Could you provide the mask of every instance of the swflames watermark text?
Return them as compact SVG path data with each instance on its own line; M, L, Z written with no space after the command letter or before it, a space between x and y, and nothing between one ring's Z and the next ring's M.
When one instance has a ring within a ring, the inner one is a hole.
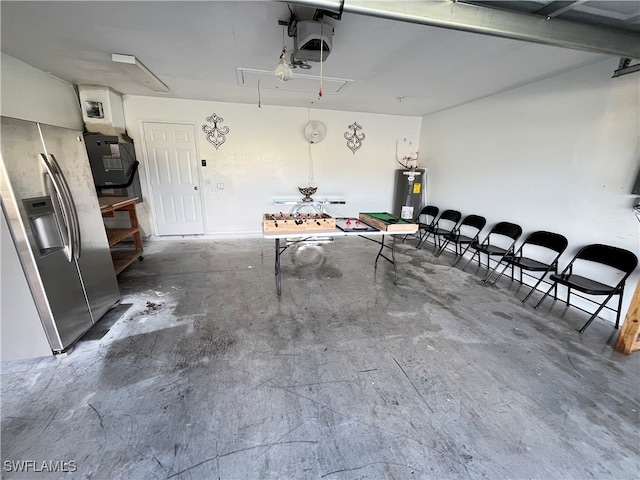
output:
M74 461L52 460L37 461L35 460L3 460L3 470L6 472L20 472L25 473L29 472L46 473L58 473L77 472L77 463Z

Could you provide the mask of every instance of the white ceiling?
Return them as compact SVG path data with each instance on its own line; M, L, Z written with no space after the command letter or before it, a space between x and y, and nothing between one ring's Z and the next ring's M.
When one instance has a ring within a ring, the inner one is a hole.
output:
M258 104L259 93L255 81L241 86L239 69L274 71L283 45L283 28L277 21L289 19L289 5L299 19L311 19L316 8L274 1L178 1L119 1L61 2L1 1L1 48L3 52L75 85L103 85L125 94ZM296 88L296 77L288 83L261 81L260 98L261 104L409 115L423 115L443 110L609 58L613 55L594 53L350 13L345 10L340 21L324 17L335 26L332 52L322 66L323 76L349 80L337 93L328 93L318 99L319 80L300 77ZM171 89L169 95L155 94L146 87L131 80L111 60L111 53L134 55ZM294 70L295 75L320 75L320 63L312 63L312 70ZM510 2L529 7L534 3L542 7L552 2ZM293 38L284 37L289 52L293 47ZM317 83L318 90L299 92L304 82L306 91ZM635 14L633 9L625 17L628 24ZM631 2L611 2L627 8ZM270 83L280 88L268 88Z

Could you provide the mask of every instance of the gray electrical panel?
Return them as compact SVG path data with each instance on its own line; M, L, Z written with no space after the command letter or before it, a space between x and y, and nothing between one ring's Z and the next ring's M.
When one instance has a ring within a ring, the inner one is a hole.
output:
M426 192L426 169L398 169L395 174L395 188L393 210L393 214L399 217L410 220L414 219L419 213L425 204Z
M142 196L135 152L133 143L127 142L120 142L118 137L96 134L87 134L84 138L94 181L99 196L115 196L138 197L138 202L142 202Z

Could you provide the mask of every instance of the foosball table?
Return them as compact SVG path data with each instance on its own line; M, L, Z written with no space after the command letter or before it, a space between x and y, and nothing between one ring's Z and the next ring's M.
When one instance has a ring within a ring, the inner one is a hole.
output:
M292 233L316 231L333 231L336 227L336 220L326 213L303 213L299 212L293 213L281 213L274 214L263 214L263 232L284 233L290 232Z

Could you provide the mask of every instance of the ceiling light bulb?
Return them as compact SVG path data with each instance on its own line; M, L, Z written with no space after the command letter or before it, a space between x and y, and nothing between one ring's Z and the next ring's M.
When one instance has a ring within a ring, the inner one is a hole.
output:
M289 80L293 78L293 72L287 61L283 58L281 58L273 74L280 80L284 82Z

